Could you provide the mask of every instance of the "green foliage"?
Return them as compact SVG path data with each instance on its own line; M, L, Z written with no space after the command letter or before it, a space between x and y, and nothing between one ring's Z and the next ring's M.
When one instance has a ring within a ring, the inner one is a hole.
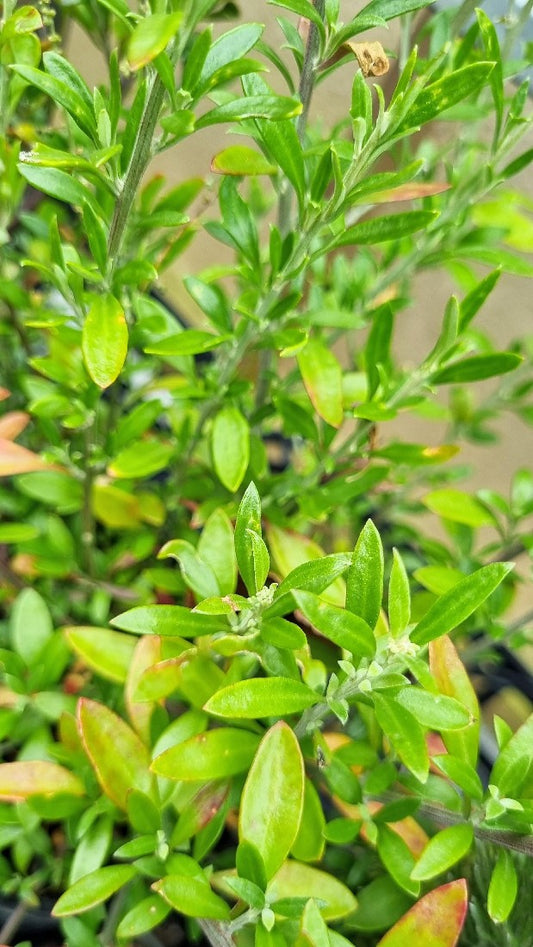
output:
M0 544L0 596L8 617L0 625L0 892L32 905L52 890L68 947L131 942L179 913L194 940L199 931L216 947L331 947L423 944L451 947L476 927L512 939L533 818L532 715L513 729L495 717L497 748L487 785L478 772L481 720L472 671L477 656L527 641L527 625L507 617L525 573L506 560L530 554L533 478L527 469L514 474L509 496L460 488L464 469L451 463L465 441L488 442L504 409L528 425L533 421L530 337L497 345L481 327L482 307L505 272L532 277L530 205L509 183L533 158L516 147L530 127L524 85L514 91L507 79L524 66L501 57L508 44L482 10L432 16L419 55L410 26L427 1L372 0L353 18L340 0L276 0L279 44L256 22L213 23L238 12L236 4L206 0L131 7L123 0L62 4L60 15L5 0L0 23ZM456 283L428 354L407 365L397 355L400 322L414 295L416 274L431 267ZM199 133L213 135L213 160L171 186L150 167L153 158ZM382 87L360 66L374 30L397 18L402 30L398 70ZM91 89L59 41L72 19L105 55L107 71L99 87ZM313 121L312 91L348 74L354 75L343 118L332 127ZM435 419L435 439L429 444L397 440L389 424L400 417ZM205 268L187 276L180 258L193 239L205 239ZM168 285L183 283L183 319L159 291L165 271ZM438 147L432 139L434 121L459 121L461 130ZM222 148L220 125L240 138Z

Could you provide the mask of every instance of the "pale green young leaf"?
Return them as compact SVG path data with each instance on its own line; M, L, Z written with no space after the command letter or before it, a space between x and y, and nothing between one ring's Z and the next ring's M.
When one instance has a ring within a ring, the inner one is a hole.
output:
M194 877L183 875L173 874L165 877L153 884L152 888L164 898L174 909L187 916L199 918L210 918L223 921L229 920L230 909L226 902L212 891L206 878Z
M384 557L381 539L373 521L369 519L361 531L354 550L352 562L347 575L346 608L350 611L364 619L371 628L375 628L380 612L383 594Z
M411 603L409 581L403 560L397 550L393 548L393 563L389 580L388 599L388 611L390 631L393 637L398 637L404 633L410 621Z

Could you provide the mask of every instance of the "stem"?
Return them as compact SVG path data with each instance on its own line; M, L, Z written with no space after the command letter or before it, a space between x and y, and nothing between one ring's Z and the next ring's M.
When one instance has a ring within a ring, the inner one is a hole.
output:
M111 271L115 267L121 248L129 215L135 198L138 186L151 158L152 140L164 97L164 87L158 75L154 73L152 77L144 110L139 127L137 138L115 207L114 213L110 228L108 242L108 253Z
M309 110L314 88L316 72L319 64L320 42L320 36L316 24L309 20L309 30L300 78L298 93L302 106L302 111L298 118L296 128L299 141L303 144L307 125ZM291 217L292 191L286 178L283 176L280 190L278 212L278 225L283 237L291 230ZM325 0L314 0L314 6L323 21L325 16Z
M8 943L16 933L29 909L30 909L31 905L21 900L9 916L0 930L0 939L2 943L7 945Z
M229 926L225 923L201 918L196 920L204 935L209 941L212 947L235 947L235 943L229 930Z
M94 577L94 564L93 555L95 526L92 505L92 491L95 474L90 457L92 424L85 433L83 496L81 542L83 567L90 578Z
M310 22L309 31L303 64L299 88L299 94L303 107L297 122L297 133L302 144L305 133L310 105L314 88L315 75L319 64L320 40L318 29L315 23ZM325 0L314 0L314 6L321 19L325 19Z

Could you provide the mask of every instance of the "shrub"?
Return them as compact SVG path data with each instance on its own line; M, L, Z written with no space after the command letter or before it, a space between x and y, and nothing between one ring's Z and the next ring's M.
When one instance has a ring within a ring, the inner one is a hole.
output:
M532 417L531 339L521 338L503 351L473 322L504 271L530 277L533 267L508 234L531 224L510 181L533 157L518 144L532 123L526 116L527 84L512 88L504 79L525 65L502 60L497 30L481 9L469 20L471 4L425 21L420 54L410 37L414 13L429 5L423 0L373 0L354 16L337 0L276 0L287 57L263 38L262 24L206 25L236 11L233 3L181 0L131 10L124 0L84 0L53 11L5 2L0 38L2 394L8 408L0 420L2 578L2 597L11 614L2 629L0 875L1 890L29 907L51 892L68 947L156 942L147 934L176 910L193 941L258 947L428 944L523 943L523 910L532 820L532 716L515 731L496 715L490 773L480 769L480 711L472 674L478 655L521 645L528 625L508 616L522 578L508 560L528 554L533 476L518 470L508 499L488 489L474 495L456 486L464 470L451 464L463 441L493 439L492 422L509 410L528 424ZM456 283L431 351L417 365L403 365L394 352L399 317L412 303L415 275L429 267L449 273ZM239 137L215 152L210 168L171 186L149 170L153 158L203 130L227 125ZM213 254L204 270L182 280L201 322L179 315L156 285L201 230ZM58 30L74 18L106 55L108 76L92 90L62 50ZM309 119L313 89L338 77L340 68L354 73L347 118L329 130ZM387 424L401 414L448 423L449 436L420 444L389 436ZM388 93L372 79L387 74L392 56L375 38L375 31L400 17L399 67ZM459 123L459 134L438 147L427 137L441 116ZM425 510L439 516L445 529L437 539L420 519ZM497 378L488 397L477 399L471 383Z

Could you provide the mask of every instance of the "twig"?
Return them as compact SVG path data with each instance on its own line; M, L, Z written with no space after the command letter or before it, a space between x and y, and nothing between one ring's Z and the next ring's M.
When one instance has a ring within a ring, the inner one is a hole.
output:
M20 926L25 916L28 912L31 906L28 902L20 901L9 916L0 930L0 941L6 946L16 933Z
M226 923L207 919L197 919L197 922L205 936L209 941L212 947L235 947L235 942Z

